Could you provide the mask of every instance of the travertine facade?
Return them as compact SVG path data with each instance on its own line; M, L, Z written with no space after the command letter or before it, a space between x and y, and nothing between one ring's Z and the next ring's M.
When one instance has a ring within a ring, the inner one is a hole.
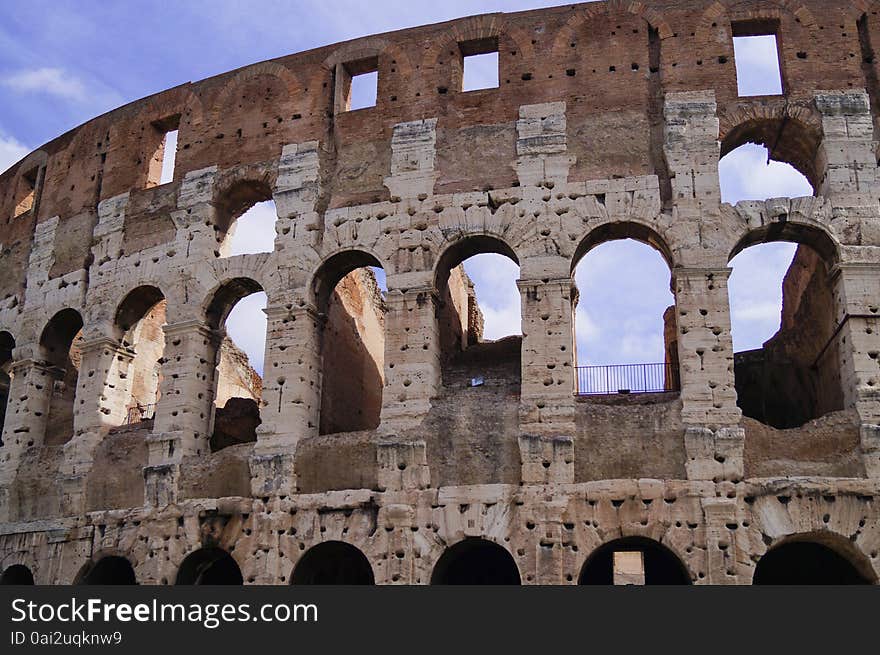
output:
M262 63L151 96L97 118L36 150L1 176L0 348L10 378L0 451L0 562L8 580L30 571L38 584L84 581L193 582L240 579L248 583L346 581L408 584L467 580L557 584L593 581L589 568L607 560L617 582L681 579L698 583L741 584L774 577L760 565L817 553L854 578L874 583L880 571L880 188L877 151L880 3L869 0L613 0L529 12L480 16L353 41ZM657 247L670 266L676 307L667 316L667 343L674 345L681 391L588 399L574 395L572 270L588 249L614 238L635 238ZM751 244L780 239L804 245L786 282L786 319L771 348L738 362L760 388L735 380L727 289L730 257ZM222 417L215 411L224 320L236 300L261 289L268 295L266 350L257 417L243 406ZM484 344L470 286L456 266L479 251L506 254L520 266L523 337ZM816 190L815 197L721 204L718 157L751 140L804 172ZM732 36L775 32L780 46L784 96L738 97ZM225 257L235 219L253 203L273 198L278 214L274 252ZM813 395L800 426L781 431L744 415L739 406L788 415L776 392L796 376ZM499 89L461 92L462 56L498 49ZM378 69L378 106L346 112L351 75ZM165 131L180 131L173 183L157 184ZM384 267L388 290L382 299L369 275L354 272L365 266ZM251 438L211 443L221 419L227 430L250 431ZM153 397L156 417L132 422L128 415Z

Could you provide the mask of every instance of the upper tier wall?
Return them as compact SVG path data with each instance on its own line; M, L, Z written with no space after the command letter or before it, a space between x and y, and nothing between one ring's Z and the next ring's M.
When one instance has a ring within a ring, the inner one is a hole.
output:
M723 134L751 111L755 101L738 99L730 25L750 20L778 21L783 78L789 104L809 103L815 89L871 88L877 62L862 69L864 40L880 41L880 24L872 1L780 0L751 1L667 0L635 3L614 0L526 12L484 15L364 38L260 63L195 83L188 83L131 103L92 120L43 146L0 176L0 215L13 242L33 232L33 216L13 218L25 175L41 163L46 167L37 221L58 215L64 221L95 208L97 202L129 190L146 196L143 204L154 204L162 190L146 189L149 166L159 139L155 123L181 116L175 184L189 172L214 164L221 168L278 159L283 144L319 140L333 169L326 202L331 207L384 199L383 174L387 170L388 142L395 123L438 116L438 193L512 185L516 177L509 164L515 138L513 127L519 105L565 100L571 147L578 159L570 181L664 173L652 127L659 119L656 98L668 91L713 89ZM379 77L377 107L344 113L334 111L335 66L376 57ZM458 43L488 38L498 40L500 88L462 94ZM472 162L468 126L498 125L496 134L481 145L479 163ZM861 45L857 22L866 10L869 14Z

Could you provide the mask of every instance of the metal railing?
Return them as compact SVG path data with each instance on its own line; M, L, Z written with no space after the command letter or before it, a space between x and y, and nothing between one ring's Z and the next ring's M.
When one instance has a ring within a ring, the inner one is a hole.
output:
M672 392L680 389L678 366L670 363L660 363L658 364L641 364L590 366L576 366L576 395L599 395Z
M127 413L125 425L130 425L153 419L154 418L156 405L154 404L150 404L146 405L140 405L129 409Z

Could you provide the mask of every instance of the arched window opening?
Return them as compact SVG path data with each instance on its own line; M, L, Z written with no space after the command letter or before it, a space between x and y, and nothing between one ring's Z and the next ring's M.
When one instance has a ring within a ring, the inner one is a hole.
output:
M142 286L129 293L118 308L115 323L122 346L130 351L133 357L125 373L124 381L127 386L125 406L125 424L134 424L153 420L161 381L160 366L165 344L163 327L165 323L166 303L164 296L158 288L151 286Z
M735 249L730 264L732 272L728 282L737 402L745 416L778 429L799 427L808 421L844 407L835 334L834 298L828 273L836 253L831 239L816 229L781 220L748 233ZM723 201L728 202L814 195L808 176L801 172L809 155L784 142L783 150L798 167L783 161L771 161L767 148L751 143L733 149L718 163Z
M374 585L374 574L368 559L358 548L340 541L331 541L319 544L306 551L297 564L291 576L291 584L298 585Z
M133 567L127 559L119 556L106 556L95 562L88 562L80 571L74 584L85 585L138 585Z
M54 315L45 328L40 339L41 353L46 364L51 368L53 379L45 438L45 445L61 445L73 437L74 404L81 359L81 349L83 321L78 311L72 309L64 309Z
M865 576L850 560L828 546L816 542L799 540L784 543L772 548L758 561L753 577L753 585L855 585L872 584L873 580Z
M218 243L218 256L225 257L274 251L275 223L277 219L277 212L270 185L264 181L243 181L232 186L224 195L217 208L217 223L215 227Z
M260 409L267 320L264 310L268 299L259 284L250 279L240 278L226 283L217 293L207 313L208 323L222 336L215 350L214 411L213 431L210 442L212 453L233 445L256 442L256 429L260 422Z
M12 376L13 352L15 345L14 339L10 333L4 331L0 333L0 448L3 444L2 435L4 426Z
M33 574L30 569L26 566L19 564L9 566L5 569L0 577L0 585L35 585Z
M179 567L175 582L176 585L243 585L243 577L239 566L232 556L223 549L216 547L204 547L192 553L185 558Z
M384 284L384 272L379 261L370 254L359 251L348 251L333 256L324 263L314 279L315 296L319 313L324 317L320 346L322 362L321 405L319 432L325 434L375 429L379 425L384 381L385 317L385 300L379 280Z
M651 539L640 537L627 537L612 541L601 546L592 553L583 566L578 581L579 585L680 585L691 584L691 579L684 564L673 552L658 542Z
M437 263L435 284L439 296L438 321L444 387L453 388L468 386L482 386L493 387L514 384L518 390L520 379L522 330L520 293L517 284L520 274L518 259L512 249L502 241L488 236L466 238L448 248Z
M520 585L521 580L518 568L511 554L503 547L493 542L479 538L468 538L446 549L436 564L432 573L431 585Z
M679 390L677 338L674 308L675 300L671 287L670 257L660 239L644 226L622 224L599 229L589 236L576 255L573 275L577 291L573 296L576 375L577 395L588 396L641 393L675 392Z

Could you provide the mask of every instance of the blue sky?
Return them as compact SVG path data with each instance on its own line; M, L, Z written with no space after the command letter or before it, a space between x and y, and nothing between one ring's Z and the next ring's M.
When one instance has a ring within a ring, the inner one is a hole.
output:
M5 0L0 32L0 171L33 149L85 121L122 104L188 81L194 81L251 63L365 35L493 11L514 11L565 4L557 1L521 0L370 2L311 0L211 0L116 2L24 0ZM668 270L660 255L648 247L631 241L617 241L593 249L575 271L580 294L576 329L580 364L662 362L662 312L672 301ZM749 248L734 259L730 284L735 350L758 347L779 328L781 280L795 250L791 244L771 244ZM756 146L745 146L726 157L720 167L724 201L812 194L806 180L787 165L766 162L766 151ZM486 319L487 338L519 333L519 297L515 284L518 267L499 256L482 255L465 262ZM736 62L744 94L776 92L777 67L771 40L737 43ZM227 329L261 371L265 321L259 306L266 301L257 294L241 302L230 319ZM242 220L232 252L250 252L272 248L272 206L262 206ZM467 76L468 89L491 84L492 61Z

